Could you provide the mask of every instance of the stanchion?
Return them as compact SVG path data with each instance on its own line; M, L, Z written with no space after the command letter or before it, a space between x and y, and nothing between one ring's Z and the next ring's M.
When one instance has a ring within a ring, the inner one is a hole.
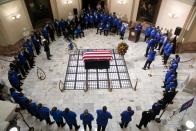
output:
M44 71L39 67L37 67L37 75L38 79L43 80L46 78L46 75Z
M28 128L29 128L28 131L34 131L34 127L30 127L28 123L26 121L23 115L20 111L22 109L18 108L17 107L16 112L18 112L21 116L23 121Z
M136 82L134 87L134 91L136 91L137 86L138 82L138 78L137 77Z
M112 86L111 88L112 83L111 85L111 80L109 80L108 83L109 84L108 87L109 92L112 92Z

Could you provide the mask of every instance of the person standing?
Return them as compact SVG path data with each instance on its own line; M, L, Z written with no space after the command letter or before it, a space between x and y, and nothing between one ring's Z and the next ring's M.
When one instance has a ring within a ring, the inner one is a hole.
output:
M124 24L122 24L120 30L120 39L124 40L122 39L124 39L124 35L126 30L126 28Z
M152 29L152 25L151 25L144 30L145 37L144 41L146 41L150 36L150 34Z
M65 125L65 123L63 121L63 112L57 109L57 107L53 107L51 111L50 112L51 115L55 121L58 127L61 127L59 126L64 127Z
M16 74L16 70L15 72L12 68L8 71L8 79L9 81L13 88L14 87L17 91L21 92L22 90L20 86L21 86L21 83L17 73Z
M154 61L156 54L156 50L155 52L152 48L148 54L148 56L145 64L143 68L145 71L147 66L148 69L150 69L150 66L153 61Z
M129 123L132 119L132 117L134 114L134 112L130 106L128 106L127 110L122 112L121 115L121 123L119 123L120 127L123 128L127 128L127 127Z
M143 111L142 113L142 117L139 124L140 125L136 124L136 127L140 129L141 129L144 124L145 129L147 126L148 122L150 122L152 115L152 110L148 110L150 111Z
M44 49L45 53L46 52L47 59L50 60L52 59L50 58L52 55L50 53L49 43L44 39L43 41Z
M107 107L105 106L103 106L102 110L98 110L96 111L97 115L97 121L96 119L97 123L98 128L97 126L97 131L105 131L106 125L107 127L108 119L112 119L112 117L111 113L107 111Z
M135 27L136 37L135 39L135 43L139 41L141 32L143 25L142 27L141 23L138 23Z
M80 115L80 119L83 121L84 131L86 131L88 125L90 131L92 130L92 122L94 119L93 115L89 113L87 109L86 109L83 111L85 112Z
M41 119L47 121L45 122L49 125L51 125L55 122L51 122L50 116L50 112L49 108L45 107L40 103L38 105L38 113Z
M162 108L162 103L161 105L160 101L157 102L152 105L153 114L152 119L153 120L154 120L157 114L158 115L159 115Z
M69 108L65 108L65 110L63 112L63 116L71 131L73 126L74 126L76 131L77 130L80 128L80 125L77 124L76 116L77 118L77 116L75 112L71 111L70 110Z

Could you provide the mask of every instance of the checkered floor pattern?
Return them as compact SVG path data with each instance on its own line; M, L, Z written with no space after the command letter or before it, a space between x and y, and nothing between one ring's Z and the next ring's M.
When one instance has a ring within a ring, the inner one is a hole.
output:
M64 87L65 90L76 90L95 89L109 89L107 88L115 89L128 88L132 88L132 85L130 79L125 61L123 56L119 55L117 52L117 50L111 49L113 57L113 59L110 63L110 67L107 71L107 69L92 69L86 70L84 67L84 63L82 59L82 54L87 51L91 51L94 49L79 49L69 54L69 59L65 78Z

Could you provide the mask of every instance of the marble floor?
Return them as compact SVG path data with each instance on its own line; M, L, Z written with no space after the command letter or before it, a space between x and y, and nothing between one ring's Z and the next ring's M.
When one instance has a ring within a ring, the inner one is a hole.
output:
M37 69L36 67L31 70L28 76L24 81L24 85L22 87L25 95L36 102L40 102L50 108L56 106L63 111L66 106L77 113L77 118L80 125L82 124L79 118L79 114L83 112L87 108L94 115L95 119L93 123L94 131L96 131L96 110L102 108L104 105L108 107L108 111L112 113L113 119L109 121L106 131L122 131L118 124L120 120L120 113L128 107L126 106L131 106L135 112L132 122L129 125L124 131L138 131L135 125L140 122L142 111L150 109L153 103L162 98L162 94L163 89L161 88L166 70L162 64L160 55L156 56L156 60L152 64L150 70L143 71L142 68L146 59L144 55L146 44L142 42L135 43L127 40L128 36L128 32L127 31L124 41L130 46L125 56L125 60L127 65L131 81L134 87L137 78L138 80L137 90L135 92L132 88L128 89L115 89L110 92L106 89L96 90L90 90L87 92L80 90L66 90L63 92L60 91L58 85L60 80L64 82L68 59L68 53L65 40L61 37L51 44L51 48L52 60L48 61L45 53L42 48L42 54L36 57L36 66L42 68L46 74L46 80L39 80L36 73ZM162 117L162 122L159 124L153 121L149 123L147 128L141 131L176 131L180 121L184 113L179 114L170 119L169 118L174 110L176 110L185 102L194 96L182 91L186 83L188 78L195 74L196 70L196 61L189 61L191 62L180 63L178 71L180 76L178 78L179 84L178 88L179 92L174 100L174 104L168 106L166 111ZM120 41L119 36L113 35L106 36L100 35L96 35L96 30L90 29L85 31L85 37L83 38L74 40L78 48L83 49L115 49ZM24 111L24 116L29 125L34 127L36 131L62 131L64 130L69 131L68 126L61 128L57 128L56 123L49 127L44 122L40 122L26 112ZM196 103L194 103L192 107L187 111L182 122L183 124L187 119L196 122ZM8 63L6 62L0 61L0 72L2 79L6 81L6 84L10 86L7 77ZM196 56L196 54L180 54L181 58L181 61L185 61ZM27 131L27 127L21 119L19 119L17 124L21 127L21 131ZM13 58L5 57L0 58L11 60ZM82 127L80 131L84 131ZM192 131L196 129L195 127Z

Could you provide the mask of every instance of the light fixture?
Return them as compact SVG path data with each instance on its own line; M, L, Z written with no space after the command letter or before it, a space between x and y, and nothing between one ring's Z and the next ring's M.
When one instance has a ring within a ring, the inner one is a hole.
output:
M64 3L64 4L68 5L73 3L73 1L71 0L65 0Z
M21 16L21 14L17 14L16 17L18 20Z
M194 128L195 125L194 125L193 121L188 120L187 122L186 120L186 126L189 130L190 129Z
M126 0L118 0L118 4L126 4Z
M12 16L12 20L15 20L17 18L14 16Z
M169 17L174 19L178 17L178 15L174 13L168 13L168 15Z
M21 15L22 14L18 14L11 17L12 20L20 19Z
M12 127L8 130L11 131L19 131L20 129L16 126Z

